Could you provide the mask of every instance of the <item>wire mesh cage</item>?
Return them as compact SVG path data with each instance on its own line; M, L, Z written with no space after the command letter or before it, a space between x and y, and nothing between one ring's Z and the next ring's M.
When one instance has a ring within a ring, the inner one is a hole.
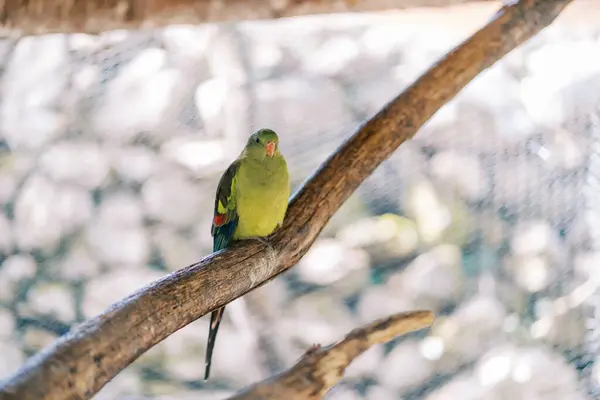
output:
M482 74L367 179L333 218L308 254L290 271L229 305L216 344L211 381L202 381L208 321L199 319L151 349L101 390L97 399L219 399L291 365L314 343L330 344L357 326L398 311L431 308L438 316L433 328L369 350L351 365L342 384L329 393L328 399L589 399L598 395L598 319L597 315L599 190L600 29L560 21ZM190 264L212 251L210 225L215 188L221 173L241 149L249 133L263 126L278 131L296 189L357 127L480 24L493 8L481 6L467 9L317 17L198 26L174 26L154 31L116 31L98 35L51 35L2 41L0 198L4 211L0 216L0 379L15 371L22 362L79 323L162 275Z

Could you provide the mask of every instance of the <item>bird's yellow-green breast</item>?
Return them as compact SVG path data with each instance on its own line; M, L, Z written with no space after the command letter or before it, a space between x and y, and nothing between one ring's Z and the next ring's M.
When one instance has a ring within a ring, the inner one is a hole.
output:
M236 179L237 212L240 220L234 233L234 239L242 239L259 236L268 236L282 223L286 212L290 191L289 175L285 159L280 154L271 158L255 159L251 157L242 158Z

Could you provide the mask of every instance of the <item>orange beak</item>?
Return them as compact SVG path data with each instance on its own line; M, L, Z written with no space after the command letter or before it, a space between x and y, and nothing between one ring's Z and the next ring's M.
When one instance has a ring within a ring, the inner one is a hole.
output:
M267 156L272 157L273 157L275 150L275 142L269 141L271 142L267 142L266 146L266 150Z

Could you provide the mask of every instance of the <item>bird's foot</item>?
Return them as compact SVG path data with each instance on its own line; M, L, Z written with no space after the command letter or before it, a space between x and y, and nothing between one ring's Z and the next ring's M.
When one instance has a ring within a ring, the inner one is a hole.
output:
M271 244L269 238L267 237L254 237L253 239L257 240L263 244L268 245L270 245Z
M256 236L258 237L252 237L248 239L253 240L254 240L258 241L263 244L268 248L272 250L273 250L273 246L272 245L269 237L262 237Z

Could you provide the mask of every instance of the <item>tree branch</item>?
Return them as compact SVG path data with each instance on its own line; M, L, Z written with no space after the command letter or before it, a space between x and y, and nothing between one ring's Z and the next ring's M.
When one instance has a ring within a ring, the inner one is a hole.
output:
M353 360L373 345L387 342L398 336L429 327L433 321L433 313L429 311L415 311L396 314L386 318L378 320L366 326L354 330L350 333L340 342L329 347L322 349L317 346L309 350L305 354L295 366L288 370L264 381L230 398L230 400L267 400L271 399L302 400L320 400L343 376L345 370Z
M0 400L88 399L141 354L179 329L209 312L238 298L293 266L308 250L332 215L360 184L401 144L412 137L427 120L476 76L510 51L550 24L571 0L522 0L512 5L503 7L488 24L447 55L365 124L327 160L292 199L283 227L272 238L272 248L266 248L256 241L238 244L229 249L212 254L195 264L167 276L143 288L129 297L116 303L99 316L73 328L70 332L44 351L28 360L20 370L0 387Z
M368 11L451 5L483 0L299 0L289 1L267 0L158 0L149 1L128 0L15 0L0 2L0 29L5 36L12 30L24 34L79 32L96 33L113 29L132 29L158 27L173 24L196 24L207 22L258 19L269 19L302 15L354 11Z

